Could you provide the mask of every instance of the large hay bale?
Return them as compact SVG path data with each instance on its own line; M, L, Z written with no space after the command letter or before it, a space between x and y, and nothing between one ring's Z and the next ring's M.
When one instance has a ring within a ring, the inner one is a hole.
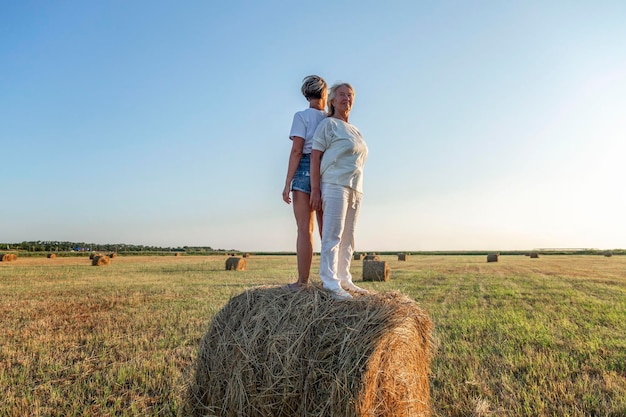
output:
M117 253L113 252L114 253L111 253L107 256L110 256L108 257L112 259L117 257L118 256Z
M529 256L534 259L539 258L539 254L536 252L531 252Z
M362 260L364 256L364 255L360 253L356 253L356 251L353 255L353 260Z
M56 258L56 254L52 253L48 253L50 254L47 254L47 258L52 259Z
M498 262L499 254L495 253L492 253L487 255L487 262Z
M390 267L386 261L381 261L367 260L363 262L363 266L362 275L363 281L389 281L390 277Z
M226 261L226 270L233 270L242 271L246 269L246 261L244 258L234 257L229 257Z
M399 253L398 256L398 261L407 261L408 259L409 254L405 253Z
M606 257L612 257L613 253L612 255L612 251L605 251L603 255Z
M102 266L109 265L111 261L111 260L108 256L102 255L96 255L92 260L92 266Z
M243 253L242 257L246 258L250 257L250 254L248 253Z
M1 261L6 262L14 261L17 260L17 254L12 253L8 253L6 254L0 255L1 257Z
M292 292L282 287L252 289L232 298L214 317L208 331L201 341L186 402L183 406L185 416L307 417L320 416L365 417L405 417L430 416L429 373L432 345L432 323L426 312L412 300L397 292L374 294L341 301L335 300L325 291L314 287L309 291Z
M380 259L381 258L377 255L373 254L368 254L370 255L366 255L363 260L368 261L379 261Z

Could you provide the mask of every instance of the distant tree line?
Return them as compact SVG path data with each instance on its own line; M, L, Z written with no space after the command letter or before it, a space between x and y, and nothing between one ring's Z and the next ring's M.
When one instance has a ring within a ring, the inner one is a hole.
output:
M54 241L25 241L20 243L0 243L0 251L15 251L38 252L108 252L131 253L151 253L174 252L181 252L198 254L203 253L211 253L233 251L235 250L214 249L209 246L192 246L166 247L143 245L137 245L121 243L109 244L82 242Z

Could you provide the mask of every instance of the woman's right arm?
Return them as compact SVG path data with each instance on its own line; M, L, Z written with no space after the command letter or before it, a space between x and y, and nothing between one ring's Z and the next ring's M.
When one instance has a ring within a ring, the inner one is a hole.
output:
M322 209L321 186L320 166L323 153L322 151L313 149L311 153L310 176L311 186L310 205L312 209L318 211Z
M288 169L284 188L282 194L283 199L287 204L291 203L290 192L290 186L292 181L301 159L305 140L301 137L295 136L291 138L293 142L289 158Z

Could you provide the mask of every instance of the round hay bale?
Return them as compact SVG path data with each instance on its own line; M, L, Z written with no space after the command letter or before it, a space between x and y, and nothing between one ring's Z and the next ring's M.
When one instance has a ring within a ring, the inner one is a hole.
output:
M48 253L50 254L47 254L47 258L52 259L56 258L56 254L52 253Z
M363 263L363 268L362 275L363 281L389 281L390 277L390 267L386 261L372 261L368 260Z
M487 255L487 262L498 262L499 254L495 253L492 253Z
M611 251L605 251L603 255L606 257L612 257L612 255L613 255Z
M407 261L408 259L409 254L405 253L399 253L398 256L398 261Z
M530 256L530 258L534 259L539 258L539 254L536 252L531 252L529 256Z
M356 251L353 255L353 260L362 260L364 256L364 255L360 253L356 253Z
M98 253L92 252L89 257L90 260L93 260L95 257L100 256L104 256L100 253Z
M173 255L177 257L181 256L181 253L180 252L177 252Z
M92 266L102 266L109 265L111 261L111 260L108 256L102 255L96 255L92 260Z
M246 258L250 257L250 254L249 253L245 253L241 256L244 258Z
M379 261L380 259L381 258L377 255L373 254L368 254L370 255L366 255L363 259L366 261Z
M242 271L246 269L246 261L244 258L234 257L229 257L226 261L226 270L233 270Z
M111 253L107 256L112 259L117 257L118 256L117 253Z
M412 300L397 292L369 295L342 301L335 300L325 291L315 287L308 291L292 292L282 287L253 288L233 298L214 316L208 331L201 340L183 411L184 416L230 416L269 417L280 416L403 417L430 416L429 370L433 346L431 333L432 323L427 313Z
M1 257L1 261L6 262L14 261L17 260L17 255L13 253L8 253L6 254L0 255Z

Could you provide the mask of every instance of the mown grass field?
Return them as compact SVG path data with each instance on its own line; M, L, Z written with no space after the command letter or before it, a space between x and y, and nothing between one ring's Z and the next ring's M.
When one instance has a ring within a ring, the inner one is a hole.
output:
M183 400L186 380L199 342L212 315L233 296L252 286L290 283L296 277L296 256L251 256L246 271L224 271L225 257L119 257L105 267L92 267L86 258L34 258L0 263L0 416L176 416ZM497 263L485 263L485 256L411 256L406 263L385 255L392 268L390 283L363 283L364 287L377 291L398 290L416 300L432 316L439 345L431 366L431 402L434 416L626 416L626 256L544 256L536 260L523 256L502 256ZM353 261L352 271L356 281L361 280L361 261Z

